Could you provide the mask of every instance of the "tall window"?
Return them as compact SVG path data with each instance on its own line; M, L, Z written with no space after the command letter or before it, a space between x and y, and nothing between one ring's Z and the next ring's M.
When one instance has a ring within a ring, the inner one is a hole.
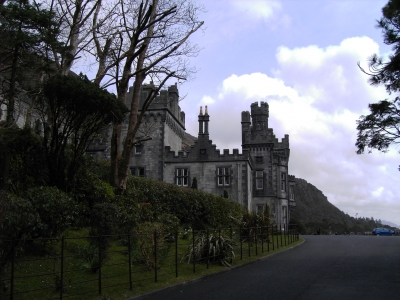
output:
M264 206L262 205L257 205L257 214L260 215L264 214Z
M229 186L230 184L230 168L228 167L219 167L217 168L218 184L220 186Z
M256 189L263 189L263 171L256 171Z
M282 191L286 191L286 173L281 173L281 189Z
M177 168L176 171L176 184L179 186L188 186L189 177L188 174L189 173L187 168Z
M289 189L290 195L290 200L294 200L294 196L293 185L290 185Z

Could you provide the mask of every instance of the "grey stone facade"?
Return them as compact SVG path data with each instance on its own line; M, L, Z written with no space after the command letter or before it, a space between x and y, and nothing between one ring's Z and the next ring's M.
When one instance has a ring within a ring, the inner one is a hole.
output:
M182 141L185 135L185 114L180 110L178 90L176 86L171 86L166 90L162 91L148 109L142 124L143 134L152 136L152 140L146 142L134 149L131 161L131 170L132 174L183 186L191 187L196 177L198 189L218 195L227 195L231 199L245 206L250 210L260 212L264 211L266 206L270 207L272 217L275 223L282 226L288 224L290 216L290 209L295 206L295 200L293 192L294 176L289 175L289 161L290 151L288 134L280 141L274 136L273 129L268 127L269 108L267 103L251 103L251 112L242 112L242 154L235 148L231 154L228 150L219 151L212 142L209 131L210 125L210 117L206 106L204 114L201 107L198 118L199 126L198 139L189 147L182 147ZM142 103L150 89L155 88L151 85L143 85Z

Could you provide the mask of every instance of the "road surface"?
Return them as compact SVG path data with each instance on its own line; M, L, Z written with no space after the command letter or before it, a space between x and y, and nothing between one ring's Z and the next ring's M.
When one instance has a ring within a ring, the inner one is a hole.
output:
M255 300L259 299L282 300L290 299L307 300L336 300L340 299L365 300L372 299L383 300L400 299L400 237L370 236L304 236L305 242L299 246L254 263L184 285L180 285L172 288L140 297L139 299L166 300L248 299Z

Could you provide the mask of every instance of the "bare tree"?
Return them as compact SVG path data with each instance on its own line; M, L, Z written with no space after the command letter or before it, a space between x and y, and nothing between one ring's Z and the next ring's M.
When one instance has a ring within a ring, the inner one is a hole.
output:
M135 139L145 111L167 81L172 78L182 81L187 79L195 70L189 67L188 58L197 55L199 50L197 46L190 43L188 38L204 24L197 19L201 8L191 1L187 0L154 0L125 2L121 0L119 7L120 19L119 23L120 27L115 26L105 35L101 30L92 30L93 38L96 48L96 57L98 65L95 83L100 85L105 78L108 78L101 86L107 86L115 84L119 101L125 102L130 80L133 79L133 93L129 108L128 127L124 143L122 143L122 124L114 124L111 142L111 180L113 185L123 193L126 187L126 180L128 175L130 158L135 144L143 142L143 139ZM140 94L143 82L147 78L156 83L157 87L149 94L142 107L139 107ZM98 11L94 15L93 28L96 28ZM107 27L102 27L103 31Z
M67 52L63 54L57 53L57 49L53 49L53 56L60 73L64 75L68 74L74 62L85 56L96 72L93 82L102 88L115 87L119 101L125 103L129 85L133 81L133 96L130 100L127 136L122 144L122 124L114 124L111 143L111 183L123 193L125 189L130 159L134 145L143 141L135 138L145 111L167 81L172 78L183 81L190 77L195 70L189 67L188 58L197 55L199 48L195 45L191 44L189 39L203 24L198 18L199 12L203 9L191 0L117 0L113 1L91 0L48 0L49 9L55 10L59 20L61 31L61 39L67 46ZM157 87L148 96L143 106L139 108L140 92L145 79L154 81Z
M198 48L192 46L188 41L189 37L201 27L204 23L197 20L197 9L190 1L178 1L174 3L175 6L169 7L168 1L159 2L155 0L153 4L154 13L153 22L147 31L145 42L145 48L139 55L135 65L133 92L131 102L127 134L121 156L116 156L115 161L111 161L118 167L117 177L114 177L114 185L119 188L122 193L125 189L130 159L134 145L141 140L135 138L142 119L145 112L160 90L169 78L175 78L181 80L185 80L190 74L192 70L188 66L186 58L188 56L197 54ZM140 93L143 82L146 77L150 77L154 82L158 83L158 87L149 94L143 105L143 107L139 108ZM158 8L161 13L156 13ZM166 16L165 18L157 17L159 16ZM118 146L117 143L112 146Z

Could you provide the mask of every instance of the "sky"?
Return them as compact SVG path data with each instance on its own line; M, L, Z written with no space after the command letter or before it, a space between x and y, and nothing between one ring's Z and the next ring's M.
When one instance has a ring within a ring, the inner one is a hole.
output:
M249 111L251 103L263 101L268 103L270 112L269 125L279 140L289 133L290 149L289 173L306 180L324 193L330 202L344 212L354 217L372 217L400 224L400 200L397 194L400 178L400 156L398 148L392 148L385 154L378 152L356 155L356 121L362 115L368 114L368 105L390 97L383 87L371 87L367 81L368 77L359 70L357 62L366 68L368 57L375 53L386 57L392 49L383 43L382 34L376 27L376 22L381 16L381 9L388 1L373 0L197 0L206 8L199 18L205 21L205 31L195 33L191 40L202 49L197 57L191 58L191 65L198 69L194 79L179 85L180 94L184 99L179 103L186 116L186 128L188 133L197 136L199 107L207 105L210 117L210 137L219 150L241 148L241 111Z

